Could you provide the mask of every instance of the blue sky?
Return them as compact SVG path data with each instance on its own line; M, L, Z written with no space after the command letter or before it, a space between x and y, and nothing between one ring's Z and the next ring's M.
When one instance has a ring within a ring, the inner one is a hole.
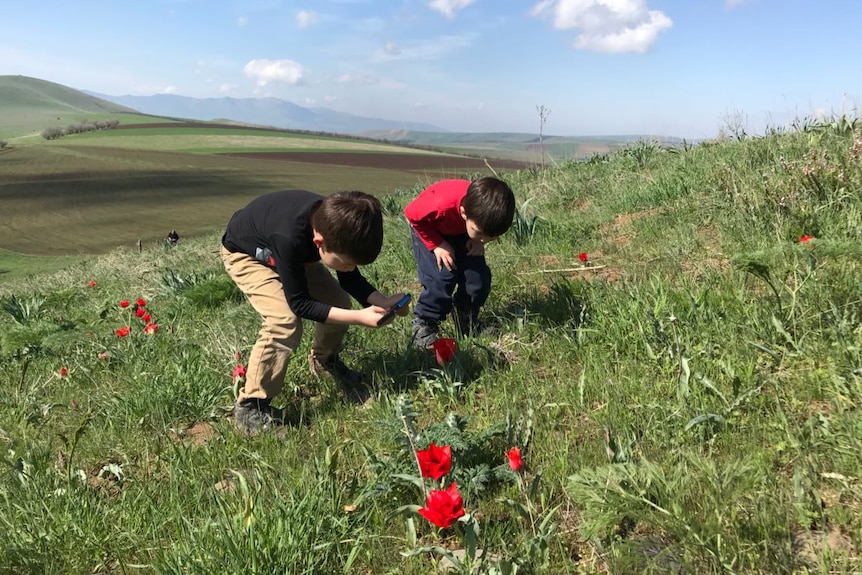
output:
M150 0L135 2L84 0L5 1L0 17L0 74L21 74L111 95L170 93L193 97L276 97L305 106L325 107L364 116L431 123L446 130L475 132L508 131L538 133L540 105L548 109L544 134L571 135L651 134L698 138L716 137L721 126L741 124L753 133L809 116L854 113L862 98L862 34L858 34L862 3L855 0L387 0Z

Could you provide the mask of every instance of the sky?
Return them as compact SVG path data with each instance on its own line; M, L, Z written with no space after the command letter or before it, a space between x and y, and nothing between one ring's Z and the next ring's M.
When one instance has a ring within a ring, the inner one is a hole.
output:
M0 75L24 75L113 96L167 93L198 98L241 98L274 97L308 107L324 107L361 116L428 123L452 132L521 132L562 136L643 135L712 138L722 129L742 127L752 135L799 120L855 113L862 100L862 35L858 31L862 10L859 0L306 0L26 0L4 0L0 15Z

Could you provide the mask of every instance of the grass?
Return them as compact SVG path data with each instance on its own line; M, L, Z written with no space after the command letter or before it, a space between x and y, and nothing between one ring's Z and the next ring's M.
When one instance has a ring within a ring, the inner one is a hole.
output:
M801 131L762 138L713 142L686 150L647 149L647 145L548 170L505 173L517 195L525 225L487 248L495 284L484 314L497 328L496 334L460 339L457 360L445 366L410 348L407 318L380 330L350 329L343 358L366 373L377 399L363 410L344 403L335 387L307 375L308 335L289 365L285 391L277 400L294 422L280 435L241 438L228 419L236 352L245 359L259 329L257 315L226 282L216 253L217 230L172 249L118 249L62 270L0 284L0 379L8 384L0 402L0 439L4 470L0 476L0 571L12 573L430 573L436 560L465 546L464 534L479 524L477 543L487 560L461 563L461 572L492 573L492 568L519 565L518 573L859 573L862 524L862 418L862 248L862 134ZM414 512L423 503L407 438L424 447L430 441L453 446L453 469L468 515L456 527L440 531ZM418 291L406 227L398 214L412 193L388 196L384 252L364 274L383 291ZM150 337L118 302L143 296L160 329ZM527 468L520 476L509 471L504 452L520 445ZM132 325L129 338L117 338L114 329Z

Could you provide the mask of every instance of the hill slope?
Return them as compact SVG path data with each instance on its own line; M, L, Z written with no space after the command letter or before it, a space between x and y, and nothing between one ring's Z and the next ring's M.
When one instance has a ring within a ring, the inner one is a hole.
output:
M6 75L0 77L0 136L15 136L27 133L37 133L48 126L58 126L87 119L103 118L120 114L135 114L134 110L118 104L112 103L63 85L31 77Z

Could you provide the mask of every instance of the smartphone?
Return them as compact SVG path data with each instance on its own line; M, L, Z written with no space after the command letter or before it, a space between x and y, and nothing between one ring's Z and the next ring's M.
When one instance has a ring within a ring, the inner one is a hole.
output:
M384 314L380 318L377 323L378 326L381 326L389 321L399 310L405 306L410 302L412 298L410 294L406 294L397 302Z

